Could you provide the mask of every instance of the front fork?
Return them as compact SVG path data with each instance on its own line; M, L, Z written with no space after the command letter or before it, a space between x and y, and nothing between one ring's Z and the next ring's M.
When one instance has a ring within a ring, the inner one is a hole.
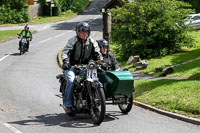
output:
M96 81L97 82L92 82L88 81L86 83L87 85L87 89L91 103L91 105L92 109L95 105L95 101L92 93L92 88L95 89L97 89L103 87L101 83Z

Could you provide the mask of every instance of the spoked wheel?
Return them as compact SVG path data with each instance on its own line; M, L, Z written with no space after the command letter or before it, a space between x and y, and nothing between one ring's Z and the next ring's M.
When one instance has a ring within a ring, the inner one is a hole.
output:
M92 93L94 100L93 99L94 105L94 106L90 108L90 112L91 118L94 123L95 124L99 125L104 120L106 107L105 102L105 96L103 88L96 88L98 89L92 88Z
M133 102L133 96L131 96L128 101L128 104L120 104L118 105L120 110L123 112L121 113L128 114L128 112L130 112L132 108Z

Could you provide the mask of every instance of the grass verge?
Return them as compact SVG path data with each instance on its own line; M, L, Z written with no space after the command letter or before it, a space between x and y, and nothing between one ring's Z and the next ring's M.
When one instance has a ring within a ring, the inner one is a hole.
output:
M198 118L200 118L200 98L199 100L200 94L200 81L182 81L178 80L160 79L153 79L149 80L136 80L135 82L135 86L136 90L134 94L135 99L141 102L155 106L161 109L167 110L173 112L179 113L184 115L193 117Z
M17 37L17 33L20 33L22 31L20 30L8 30L6 31L0 31L0 42L6 41L7 40L12 39Z

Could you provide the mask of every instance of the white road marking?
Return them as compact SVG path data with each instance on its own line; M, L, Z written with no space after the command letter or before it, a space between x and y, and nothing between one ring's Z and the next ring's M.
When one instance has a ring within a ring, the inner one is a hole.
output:
M14 132L15 133L23 133L17 129L9 124L8 123L4 123L1 125L3 125L9 129L10 130Z
M45 42L54 38L51 37L42 41L39 42L41 43Z
M9 56L11 56L9 54L5 56L0 59L0 63L2 61Z
M50 24L46 25L39 29L38 31L41 31L46 29L50 27Z
M63 34L56 35L55 38L59 37L65 34L66 33L61 33Z

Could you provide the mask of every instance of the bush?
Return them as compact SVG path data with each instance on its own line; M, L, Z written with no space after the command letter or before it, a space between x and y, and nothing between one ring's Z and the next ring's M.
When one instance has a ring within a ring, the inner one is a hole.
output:
M65 11L71 8L74 1L75 0L54 0L55 7L52 8L52 14L53 16L57 16L61 15L61 12L64 11ZM50 6L51 6L50 2L46 2L45 0L39 0L43 7L44 11L44 15L46 15L50 16Z
M3 2L0 5L0 24L9 23L21 23L28 22L29 20L28 10L28 6L26 5L25 4L26 0L14 0L16 1L10 0L5 1L7 2L0 0Z
M112 27L111 44L114 51L117 55L118 59L126 59L132 55L139 55L142 57L148 58L160 56L169 54L177 52L181 46L191 46L192 39L187 35L188 27L184 25L183 19L187 13L191 12L191 10L185 9L191 6L183 2L172 0L146 0L144 1L138 0L130 3L125 3L124 7L119 7L115 9L111 9L112 15Z
M191 4L194 9L199 13L200 11L200 1L198 0L179 0L182 1L187 2Z
M9 23L14 23L12 24L20 23L24 23L29 21L29 17L27 9L28 8L27 6L23 8L19 9L12 9L8 6L2 5L0 8L0 24Z

